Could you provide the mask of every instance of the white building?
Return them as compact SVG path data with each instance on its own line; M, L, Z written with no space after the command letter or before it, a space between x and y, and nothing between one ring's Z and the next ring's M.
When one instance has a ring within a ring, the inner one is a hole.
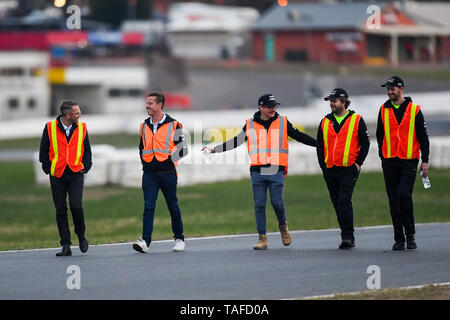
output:
M142 111L145 107L145 95L149 81L148 71L146 67L141 65L129 66L91 66L49 67L49 54L45 52L29 51L2 51L0 55L0 121L29 118L44 117L59 114L59 105L62 100L76 100L82 108L83 113L94 114L130 114Z
M82 66L78 67L68 67L61 71L52 81L52 98L56 106L60 101L66 99L74 100L78 102L84 113L97 114L130 114L142 111L145 107L145 94L148 84L148 69L144 66Z
M49 53L29 51L5 51L0 53L0 121L23 118L30 118L48 115L50 108L50 92L47 77L47 73L49 62Z
M251 25L258 20L259 14L257 10L253 8L211 5L196 3L176 3L171 6L169 12L169 21L167 26L168 40L174 56L189 58L220 58L225 56L232 57L238 57L241 51L249 51L245 47L250 44L248 31Z

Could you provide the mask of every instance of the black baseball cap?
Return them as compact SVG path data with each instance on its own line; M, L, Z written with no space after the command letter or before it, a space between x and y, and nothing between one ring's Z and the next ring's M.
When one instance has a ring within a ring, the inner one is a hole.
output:
M383 87L402 87L400 88L404 87L404 82L400 77L396 76L392 76L387 80L388 81L380 86Z
M324 100L334 100L339 98L340 99L348 99L348 95L346 91L344 89L340 88L336 88L332 90L329 96L325 97Z
M261 106L265 106L274 107L278 105L280 105L280 103L276 101L274 96L272 95L274 94L263 94L258 100L258 105Z

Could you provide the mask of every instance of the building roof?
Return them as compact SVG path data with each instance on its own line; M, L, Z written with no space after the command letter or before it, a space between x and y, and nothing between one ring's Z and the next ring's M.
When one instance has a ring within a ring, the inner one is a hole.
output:
M405 1L403 2L397 2L393 4L395 8L407 16L414 21L415 25L406 25L398 24L384 25L378 29L369 29L365 26L362 27L366 33L405 36L441 36L450 35L450 8L450 4L441 2L429 3L410 1Z
M263 15L260 20L255 23L252 28L253 31L280 30L294 30L317 29L359 29L361 26L372 13L366 11L371 4L382 6L381 2L365 2L363 3L302 3L290 4L285 7L281 7L276 4L266 11Z
M198 3L176 3L170 6L169 15L169 21L167 27L168 32L190 32L213 31L238 32L247 29L258 20L259 14L256 9L249 7L237 7L213 5Z
M396 7L404 12L417 22L417 23L422 24L426 24L433 25L441 27L450 27L450 4L447 2L436 2L428 3L412 1L405 1L407 2L397 3Z

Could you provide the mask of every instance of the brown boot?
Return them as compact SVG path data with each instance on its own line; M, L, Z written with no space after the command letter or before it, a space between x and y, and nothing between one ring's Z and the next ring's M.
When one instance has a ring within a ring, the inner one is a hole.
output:
M282 241L285 246L289 246L291 243L291 236L288 230L287 221L284 225L280 225L279 228L281 235Z
M256 250L267 250L267 235L263 234L265 235L259 235L259 239L258 243L254 245L253 249Z

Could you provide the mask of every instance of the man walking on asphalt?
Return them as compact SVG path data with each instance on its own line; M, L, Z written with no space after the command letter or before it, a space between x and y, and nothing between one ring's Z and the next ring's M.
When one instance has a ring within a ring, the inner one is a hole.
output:
M143 167L142 187L145 201L143 217L143 232L142 237L133 244L133 249L141 253L148 253L153 230L154 215L157 197L160 188L164 196L170 213L175 242L173 251L183 251L185 247L182 218L176 194L177 188L177 173L176 169L177 161L188 154L186 143L182 131L182 127L181 123L166 114L162 112L165 102L165 96L159 92L153 92L148 95L146 107L149 117L140 125L140 156Z
M410 97L403 97L404 81L397 76L392 76L381 86L386 88L389 99L381 106L378 117L376 136L381 160L386 189L389 201L390 211L394 229L394 244L392 250L405 250L405 233L406 235L406 249L416 249L412 193L415 181L419 159L423 160L420 169L424 177L428 177L429 145L429 140L423 115L420 106L413 103Z
M39 160L42 164L42 168L45 173L50 175L50 182L53 199L56 210L56 217L62 251L55 254L58 256L71 256L71 238L67 214L67 194L69 197L69 203L75 229L77 235L79 240L79 248L84 254L88 249L88 242L85 235L85 228L84 213L82 205L82 196L84 181L84 176L90 169L92 165L92 160L91 149L88 136L86 124L78 120L81 116L81 111L79 106L75 101L66 100L61 103L60 107L61 115L55 120L47 123L43 131L40 146Z
M368 153L370 143L367 128L362 116L348 109L350 102L347 92L341 88L336 88L331 91L330 95L324 98L326 101L330 101L331 112L323 118L319 126L317 136L317 153L319 164L322 170L325 181L327 185L332 203L335 209L338 221L341 231L341 243L338 249L349 249L355 247L353 210L352 203L352 194L363 163Z
M285 181L288 169L288 136L302 143L316 147L315 139L299 131L288 121L286 116L280 116L276 111L279 104L272 94L264 94L258 100L259 111L254 114L253 118L247 120L241 132L232 139L214 148L210 147L203 147L214 153L232 150L246 141L251 164L250 170L254 201L254 212L260 241L253 248L257 250L267 250L266 215L265 209L268 188L270 192L270 199L278 221L282 242L286 247L292 243L286 219L286 211L283 197Z

